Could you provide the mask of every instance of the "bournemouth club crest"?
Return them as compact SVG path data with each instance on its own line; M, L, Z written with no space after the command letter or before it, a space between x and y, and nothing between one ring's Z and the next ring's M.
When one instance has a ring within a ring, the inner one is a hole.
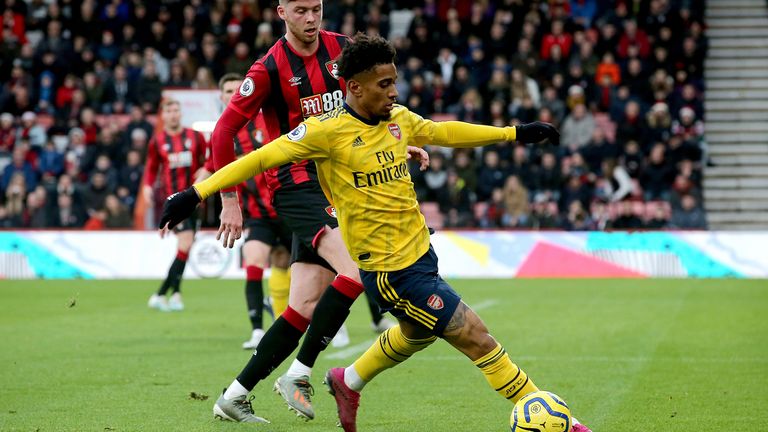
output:
M335 207L328 205L325 209L326 213L330 216L334 218L337 218L336 210Z
M325 66L327 70L332 77L337 80L339 79L338 65L337 64L334 60L332 60L325 63Z
M401 138L401 131L400 126L394 123L389 123L388 128L389 132L397 139L400 140Z

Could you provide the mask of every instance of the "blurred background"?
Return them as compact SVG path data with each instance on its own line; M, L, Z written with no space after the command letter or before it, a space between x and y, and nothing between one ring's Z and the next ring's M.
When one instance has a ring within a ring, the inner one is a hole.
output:
M562 131L561 147L534 147L503 143L475 150L431 150L432 166L425 172L411 171L430 226L584 230L625 229L707 229L708 223L704 209L703 170L717 162L706 149L704 63L708 49L702 0L602 1L598 0L504 1L437 0L420 2L343 0L324 2L324 28L349 35L359 31L389 37L398 48L400 102L419 114L440 120L453 119L499 126L539 120L555 123ZM2 7L0 117L0 225L4 228L120 228L152 226L152 218L133 218L148 144L156 123L156 112L163 88L215 89L218 78L229 71L243 74L285 32L272 1L87 1L5 0ZM217 211L208 211L205 226L216 225Z

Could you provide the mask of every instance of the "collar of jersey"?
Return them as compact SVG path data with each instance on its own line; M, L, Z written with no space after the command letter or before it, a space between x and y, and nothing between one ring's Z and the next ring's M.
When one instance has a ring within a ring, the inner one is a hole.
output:
M381 120L381 118L368 119L362 116L353 110L345 101L343 105L345 110L351 115L367 125L374 126L378 125Z

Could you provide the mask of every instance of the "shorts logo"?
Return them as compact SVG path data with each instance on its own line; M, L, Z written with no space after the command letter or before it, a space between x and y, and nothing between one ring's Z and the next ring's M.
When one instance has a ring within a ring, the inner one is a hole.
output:
M242 97L247 97L253 94L255 88L254 83L251 77L246 77L242 83L240 87L239 92Z
M400 140L401 138L401 131L400 126L394 123L389 123L388 128L389 132L397 139Z
M337 63L333 60L332 60L325 63L325 66L327 70L332 77L337 80L339 79L338 67Z
M302 123L290 132L287 135L288 139L295 141L301 140L306 134L306 129L307 131L306 124Z
M437 294L433 294L427 299L427 304L431 309L435 310L439 310L443 308L444 307L444 303L440 296L436 295Z
M335 207L328 205L325 209L326 213L330 216L334 218L337 218L336 210Z

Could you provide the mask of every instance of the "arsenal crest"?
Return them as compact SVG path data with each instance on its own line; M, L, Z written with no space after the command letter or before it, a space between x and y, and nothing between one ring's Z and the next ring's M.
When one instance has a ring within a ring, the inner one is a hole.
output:
M332 77L337 80L339 79L338 68L338 66L334 60L332 60L325 63L325 66L327 70Z
M431 309L435 310L439 310L443 308L444 307L444 303L440 296L436 295L437 294L433 294L427 299L427 304Z
M401 138L401 131L400 126L394 123L389 123L388 128L389 132L397 139L400 140Z

